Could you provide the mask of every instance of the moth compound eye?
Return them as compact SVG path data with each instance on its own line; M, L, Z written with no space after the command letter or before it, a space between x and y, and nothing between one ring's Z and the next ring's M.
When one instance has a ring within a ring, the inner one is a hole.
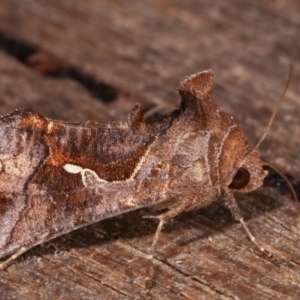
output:
M236 189L241 189L247 185L249 183L250 179L250 174L248 170L243 167L240 167L237 171L232 181L229 186L229 188Z

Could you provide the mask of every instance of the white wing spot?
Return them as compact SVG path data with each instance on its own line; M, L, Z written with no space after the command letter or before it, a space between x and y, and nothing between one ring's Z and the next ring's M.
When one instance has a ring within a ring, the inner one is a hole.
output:
M99 183L106 183L107 181L100 178L95 171L91 170L92 169L83 168L77 165L69 164L65 164L63 167L65 171L72 174L76 174L80 173L82 178L82 182L85 187L89 187L89 185L87 182L86 177L86 173L88 173L93 176L96 182Z
M89 187L90 186L87 182L87 178L86 174L89 173L95 178L92 179L95 179L97 183L106 183L107 181L100 178L95 171L88 169L82 169L81 173L82 179L82 181L85 187Z
M69 173L76 174L82 172L84 169L79 166L71 164L66 164L62 167Z

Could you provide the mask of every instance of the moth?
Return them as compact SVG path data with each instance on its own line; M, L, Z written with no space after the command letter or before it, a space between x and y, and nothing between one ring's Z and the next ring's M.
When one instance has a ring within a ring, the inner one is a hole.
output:
M137 103L125 121L96 123L88 121L84 123L57 121L48 119L28 109L17 110L0 118L0 258L8 258L0 265L3 269L14 259L32 247L79 228L111 217L144 207L166 208L167 212L157 216L159 223L151 248L152 256L160 233L165 222L184 211L196 210L208 206L219 197L223 198L233 217L242 224L251 240L264 251L250 232L243 219L242 215L234 195L247 193L261 186L267 173L264 169L257 146L252 148L247 142L243 132L233 119L223 112L213 100L213 72L209 70L188 77L180 85L178 90L181 98L181 103L179 108L170 113L155 119L144 119L141 107Z

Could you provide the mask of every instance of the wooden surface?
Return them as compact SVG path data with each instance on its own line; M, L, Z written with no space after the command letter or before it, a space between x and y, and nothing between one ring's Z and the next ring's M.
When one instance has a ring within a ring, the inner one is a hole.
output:
M124 118L135 102L140 102L148 115L178 105L177 85L188 75L209 68L215 71L215 98L219 105L239 122L252 144L256 143L261 136L288 77L290 62L294 68L293 80L270 132L260 148L263 158L277 165L284 173L289 175L299 193L300 163L300 84L300 2L291 0L263 1L237 0L195 1L147 1L45 0L33 1L2 0L0 6L0 113L6 113L20 106L30 106L47 117L77 121ZM267 186L241 198L239 202L247 223L255 236L273 252L280 265L276 265L261 255L247 238L241 226L235 222L220 201L203 210L182 214L167 225L160 237L155 258L151 260L146 258L157 223L141 217L152 213L148 210L140 210L95 224L32 249L5 271L0 273L0 299L233 299L300 299L300 234L295 228L299 211L289 199L290 195L283 182L274 176L267 180ZM32 56L46 52L58 58L66 70L64 76L48 77L36 71L39 66L32 64ZM70 69L77 71L76 81Z

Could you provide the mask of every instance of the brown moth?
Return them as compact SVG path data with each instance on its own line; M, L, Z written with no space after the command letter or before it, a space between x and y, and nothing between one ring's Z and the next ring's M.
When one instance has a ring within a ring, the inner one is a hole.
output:
M143 207L153 206L168 209L167 213L154 217L160 220L151 249L152 254L164 223L184 211L194 210L208 206L219 197L222 197L236 220L240 221L250 238L259 246L245 224L234 195L247 193L261 186L267 173L263 168L257 147L249 146L242 131L232 118L225 114L213 100L213 72L208 70L189 77L180 84L179 91L181 99L181 106L169 114L155 120L144 120L140 106L136 104L126 121L98 123L94 122L77 123L50 120L39 115L30 110L18 110L0 118L0 258L10 257L0 265L3 269L12 260L30 248L61 235L90 224Z

